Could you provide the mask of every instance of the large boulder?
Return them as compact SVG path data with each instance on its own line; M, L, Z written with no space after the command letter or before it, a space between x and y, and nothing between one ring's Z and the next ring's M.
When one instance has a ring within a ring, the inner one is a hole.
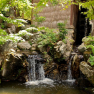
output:
M83 55L77 55L77 52L76 54L72 54L71 58L72 66L72 74L73 78L77 79L77 77L78 79L80 75L80 71L79 67L80 63L83 59Z
M58 42L57 43L54 48L56 52L54 57L59 58L66 52L66 44L64 42L60 41Z
M25 58L24 54L22 54L11 52L12 53L8 53L5 57L3 61L2 68L3 69L2 72L2 79L9 80L18 80L19 78L22 79L20 78L24 79L21 81L25 81L26 80L25 77L27 75L26 71L27 69L26 65L27 67L27 62Z
M16 49L17 47L17 43L12 42L14 41L8 40L9 41L5 41L7 42L2 45L0 45L0 53L6 53L10 51L12 49Z
M31 45L27 42L29 41L24 41L26 42L21 42L17 44L17 47L22 50L30 50L31 49Z
M78 48L79 52L83 53L86 49L86 48L83 42L79 47L78 45Z
M91 66L86 63L88 62L82 61L80 64L80 69L81 71L92 84L94 85L94 70Z

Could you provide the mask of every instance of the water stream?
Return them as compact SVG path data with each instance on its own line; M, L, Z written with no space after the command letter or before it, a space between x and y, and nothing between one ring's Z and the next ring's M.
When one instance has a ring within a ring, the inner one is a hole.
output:
M73 81L71 73L71 63L69 63L68 72L68 77L67 81L62 82L58 82L58 83L53 81L53 80L46 78L45 78L44 74L45 74L44 72L43 65L40 59L35 56L30 56L27 61L29 62L28 70L29 72L28 77L29 77L28 79L29 81L25 83L13 82L2 82L0 85L0 94L88 94L82 90L72 85L67 84L69 79L70 82L71 81Z
M71 71L71 62L73 58L73 57L72 55L69 61L68 70L67 77L68 75L67 80L63 80L64 83L64 81L72 85L75 81L75 79L73 79Z
M61 83L63 84L54 83L51 85L44 84L40 85L42 84L36 85L25 85L24 83L14 82L2 82L2 84L0 86L0 94L87 94L87 93L80 89L73 86L68 86L70 85L65 84Z
M54 81L48 78L45 78L45 73L43 67L42 60L40 56L36 55L29 55L28 59L27 60L29 63L28 69L29 73L28 78L28 82L24 83L27 85L37 85L42 83L45 84L52 84Z

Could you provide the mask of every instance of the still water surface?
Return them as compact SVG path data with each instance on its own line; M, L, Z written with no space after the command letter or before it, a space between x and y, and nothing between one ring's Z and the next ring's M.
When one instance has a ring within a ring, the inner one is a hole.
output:
M27 85L23 83L15 82L2 82L2 84L0 86L0 94L88 94L83 91L75 87L65 83L55 83L48 85L50 84L46 84L32 85Z

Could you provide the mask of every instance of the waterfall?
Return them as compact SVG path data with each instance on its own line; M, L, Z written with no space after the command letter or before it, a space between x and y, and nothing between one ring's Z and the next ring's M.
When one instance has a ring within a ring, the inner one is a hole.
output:
M68 67L68 80L72 80L71 68L71 62L70 60Z
M66 81L69 82L71 82L73 84L75 81L76 80L72 78L71 67L71 62L73 58L73 56L71 56L68 67L68 75L67 73L68 77Z
M43 80L45 77L44 73L43 64L42 65L40 61L38 65L39 65L39 80Z
M36 55L29 55L27 60L29 63L28 69L29 73L28 77L29 79L29 81L34 81L38 79L39 80L43 80L45 77L44 73L43 64L41 62L41 58ZM37 70L35 69L38 68ZM37 77L37 75L38 75L38 76Z
M28 64L29 62L28 67L28 74L29 72L28 77L28 81L24 84L28 85L32 85L45 84L53 84L54 81L50 79L46 78L45 77L45 73L43 67L43 63L45 60L39 55L29 55L27 59Z

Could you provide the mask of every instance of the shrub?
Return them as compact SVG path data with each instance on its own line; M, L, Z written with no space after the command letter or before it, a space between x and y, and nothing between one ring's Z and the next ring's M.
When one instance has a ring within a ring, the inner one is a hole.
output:
M25 30L31 33L35 33L38 32L38 29L34 27L28 27L30 28L26 28Z
M84 37L82 40L84 43L87 49L90 48L91 48L93 56L94 54L94 36L87 36L89 37Z
M47 43L49 46L54 45L55 42L59 39L56 33L53 32L54 29L50 29L45 27L40 27L39 29L40 31L44 31L45 32L41 33L39 38L38 39L38 43L42 46L46 45Z
M91 65L92 67L94 64L94 56L90 55L89 59L88 60L88 61Z
M0 36L4 36L7 35L6 31L1 29L0 30Z
M0 36L0 45L3 45L6 41L10 40L14 42L25 41L22 37L17 36L13 34L9 34L11 35L4 36Z
M66 31L65 24L63 23L58 23L57 25L59 29L59 35L61 39L65 39L66 33L67 35L67 29Z

